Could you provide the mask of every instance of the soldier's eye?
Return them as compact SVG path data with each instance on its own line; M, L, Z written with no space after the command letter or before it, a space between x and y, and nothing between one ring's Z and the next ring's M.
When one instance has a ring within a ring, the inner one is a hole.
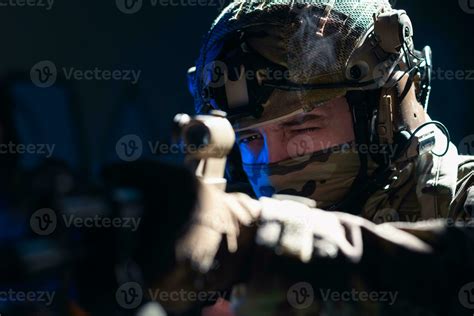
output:
M240 138L238 141L238 143L239 145L244 144L248 144L256 140L261 139L262 139L262 136L259 134L255 134L250 136Z
M306 128L293 130L293 132L302 133L309 133L314 132L322 129L318 127L312 127L310 128Z

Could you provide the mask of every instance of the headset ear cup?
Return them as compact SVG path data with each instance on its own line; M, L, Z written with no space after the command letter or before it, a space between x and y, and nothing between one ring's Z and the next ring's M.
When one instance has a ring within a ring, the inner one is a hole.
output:
M374 32L379 42L379 45L385 52L393 54L399 54L404 44L408 44L411 49L412 47L413 27L410 19L404 10L391 10L393 11L384 12L376 16L374 23Z
M362 83L372 82L371 89L379 88L385 85L393 72L403 59L403 51L407 55L406 51L413 52L413 27L410 19L404 10L392 10L380 13L374 17L374 23L360 39L346 64L345 76L348 81Z

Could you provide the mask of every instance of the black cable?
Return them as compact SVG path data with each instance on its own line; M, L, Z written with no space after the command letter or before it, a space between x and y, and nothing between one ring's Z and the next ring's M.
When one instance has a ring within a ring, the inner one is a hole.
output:
M407 64L408 68L404 73L390 88L391 89L397 85L406 74L410 74L415 70L419 70L419 67L424 63L426 63L426 59L420 56L416 56L412 51L412 50L408 49L406 43L402 46L403 53L406 59ZM419 61L414 65L412 65L412 61L410 59L408 55L409 55Z
M397 80L389 89L392 89L406 76L404 75L411 74L412 71L417 69L417 66L414 67L405 71Z
M414 67L411 62L410 58L408 56L408 52L412 53L411 52L409 48L408 50L407 47L406 41L402 46L403 53L407 63L409 69L415 68Z

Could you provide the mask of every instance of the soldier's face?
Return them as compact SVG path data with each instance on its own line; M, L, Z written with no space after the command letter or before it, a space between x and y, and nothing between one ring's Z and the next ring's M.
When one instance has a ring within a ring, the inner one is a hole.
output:
M332 100L325 104L317 107L311 112L298 114L280 121L257 128L240 132L237 136L237 140L242 154L243 163L250 164L264 164L275 163L299 156L306 155L355 140L352 117L349 106L345 97L341 97Z

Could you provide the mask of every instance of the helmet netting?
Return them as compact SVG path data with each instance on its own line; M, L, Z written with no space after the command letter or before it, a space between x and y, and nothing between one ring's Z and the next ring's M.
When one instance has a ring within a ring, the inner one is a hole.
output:
M206 38L197 63L194 90L197 110L200 111L204 101L202 96L203 82L203 69L216 59L224 41L236 32L264 25L274 26L280 28L282 45L286 50L284 63L288 68L291 81L304 83L333 82L341 82L345 80L346 63L361 38L373 24L374 14L392 8L388 0L278 0L256 1L249 0L232 2L214 22Z

